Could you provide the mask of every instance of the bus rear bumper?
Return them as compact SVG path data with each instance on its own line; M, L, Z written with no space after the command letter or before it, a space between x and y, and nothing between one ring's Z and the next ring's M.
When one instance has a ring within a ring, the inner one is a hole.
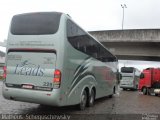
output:
M120 85L120 89L121 88L134 89L135 88L134 85Z
M60 90L56 89L52 91L42 91L34 90L24 89L14 88L6 87L4 84L3 87L2 93L4 98L11 100L26 102L35 103L46 105L57 106L62 106L61 104L62 100L61 102L62 99L60 99L59 94Z

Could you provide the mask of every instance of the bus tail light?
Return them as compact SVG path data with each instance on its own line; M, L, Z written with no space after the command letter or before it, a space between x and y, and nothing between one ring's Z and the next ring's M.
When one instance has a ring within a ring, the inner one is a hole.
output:
M3 68L3 77L5 80L7 73L7 67L5 65Z
M54 77L53 81L54 85L54 88L60 88L61 80L61 71L57 69L56 69L54 73Z

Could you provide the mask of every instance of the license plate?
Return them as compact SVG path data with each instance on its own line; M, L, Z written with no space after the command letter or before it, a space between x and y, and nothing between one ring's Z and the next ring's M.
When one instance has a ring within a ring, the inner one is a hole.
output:
M22 85L22 88L29 89L33 89L33 85Z

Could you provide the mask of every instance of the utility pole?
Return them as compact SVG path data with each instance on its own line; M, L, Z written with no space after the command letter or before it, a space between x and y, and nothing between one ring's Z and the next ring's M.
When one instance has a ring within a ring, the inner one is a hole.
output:
M123 10L122 23L122 29L123 31L124 19L124 9L127 8L126 4L121 4L121 6Z

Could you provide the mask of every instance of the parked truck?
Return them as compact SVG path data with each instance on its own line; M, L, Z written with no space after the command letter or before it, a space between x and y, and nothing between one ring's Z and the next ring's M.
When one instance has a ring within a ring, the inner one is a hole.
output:
M139 86L139 90L143 92L144 95L149 95L153 93L157 96L160 94L160 68L146 68L148 69L144 69L141 74L140 77Z

